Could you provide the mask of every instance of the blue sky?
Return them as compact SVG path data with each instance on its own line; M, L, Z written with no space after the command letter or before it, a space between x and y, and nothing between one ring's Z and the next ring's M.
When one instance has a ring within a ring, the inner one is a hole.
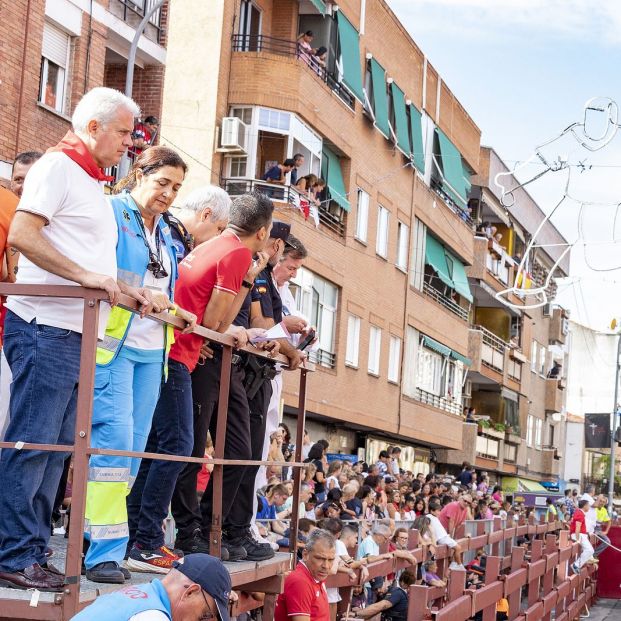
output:
M530 157L535 146L558 134L571 123L582 120L584 103L592 97L609 97L621 106L621 3L610 0L388 0L389 4L433 65L482 130L482 144L492 145L510 167ZM610 144L594 154L568 140L559 144L559 153L567 153L571 163L583 162L594 167L583 172L572 167L570 193L578 200L565 202L552 220L570 242L577 239L581 200L608 205L586 205L582 210L582 234L586 244L579 244L572 251L571 278L561 290L558 301L572 310L572 318L604 330L613 316L621 317L621 269L603 272L590 269L588 264L599 269L621 268L621 212L615 233L613 224L617 204L621 202L621 134L620 130ZM563 179L558 175L547 175L528 189L547 213L563 194Z

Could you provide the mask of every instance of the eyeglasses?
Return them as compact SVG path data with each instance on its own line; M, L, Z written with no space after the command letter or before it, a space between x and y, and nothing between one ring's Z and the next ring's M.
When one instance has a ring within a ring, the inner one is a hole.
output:
M203 597L205 604L209 611L203 613L200 618L200 621L208 621L212 619L216 619L217 615L211 610L211 606L206 597L204 590L201 587L200 591Z
M147 270L152 272L153 276L157 279L161 278L165 278L169 276L168 272L166 271L160 258L154 254L149 247L149 262L147 266Z

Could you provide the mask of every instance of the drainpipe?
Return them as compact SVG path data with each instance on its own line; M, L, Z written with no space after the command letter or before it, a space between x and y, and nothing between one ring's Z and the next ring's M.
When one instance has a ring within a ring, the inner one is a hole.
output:
M125 88L125 95L131 98L133 90L133 81L135 62L139 40L143 33L152 15L163 6L166 0L157 0L151 7L145 11L145 15L136 29L134 37L130 47L128 58ZM126 152L121 159L118 167L117 180L126 176L129 170L129 157Z

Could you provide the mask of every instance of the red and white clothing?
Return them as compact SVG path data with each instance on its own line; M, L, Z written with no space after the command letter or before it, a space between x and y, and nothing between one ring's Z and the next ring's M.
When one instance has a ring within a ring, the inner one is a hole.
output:
M308 616L311 621L330 621L330 613L327 593L324 582L318 581L314 578L304 563L300 561L294 571L289 574L285 580L283 593L279 595L276 602L275 621L287 621L290 617L298 615Z
M144 150L150 146L154 138L150 131L146 125L142 123L138 123L134 128L133 137L138 138L144 139L145 147L141 148L133 146L131 150L132 154L136 157L141 154Z
M175 302L181 307L197 316L199 324L201 322L214 289L229 293L234 296L238 293L252 260L251 252L231 230L196 247L179 265L179 273L175 293ZM196 334L185 334L175 333L176 340L170 351L170 358L184 364L191 373L194 369L198 361L201 347L204 339Z
M581 546L581 552L575 564L580 568L593 557L594 550L589 538L587 530L587 519L584 511L580 509L575 509L570 525L570 532L573 536L576 531L576 527L578 524L578 537L577 539Z

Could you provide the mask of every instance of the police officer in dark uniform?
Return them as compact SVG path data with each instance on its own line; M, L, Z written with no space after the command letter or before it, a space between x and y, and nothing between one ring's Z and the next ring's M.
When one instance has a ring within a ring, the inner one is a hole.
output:
M280 260L290 228L289 224L274 221L271 235L276 249L265 269L256 277L251 300L250 323L252 327L268 329L282 321L282 301L275 281L272 275L273 266ZM246 466L230 511L224 522L227 538L231 543L242 545L248 553L248 560L264 560L275 554L269 545L256 542L251 534L250 527L253 515L254 496L255 492L254 487L258 466ZM265 434L267 413L272 391L271 381L276 372L274 363L249 356L245 368L245 384L250 414L251 460L261 460ZM279 340L280 349L289 359L289 368L296 369L304 359L304 354L291 346L287 340Z

